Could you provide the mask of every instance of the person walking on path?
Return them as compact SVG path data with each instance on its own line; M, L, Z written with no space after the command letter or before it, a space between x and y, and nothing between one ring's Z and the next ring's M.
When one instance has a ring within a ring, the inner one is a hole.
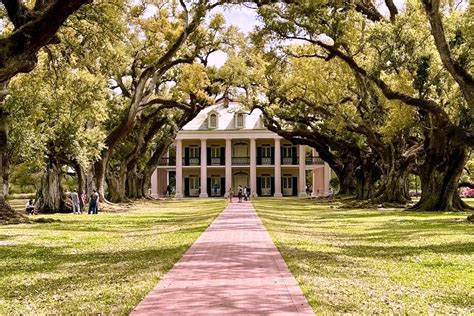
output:
M229 195L229 202L232 203L233 195L233 191L231 186L229 189L229 193L228 191Z
M240 184L238 187L238 202L240 203L242 202L243 192L242 187Z
M73 214L81 214L80 204L79 197L79 196L76 190L75 190L71 193L71 197L73 209Z
M99 201L99 195L96 190L93 190L93 192L90 197L89 210L88 214L96 214L98 213Z

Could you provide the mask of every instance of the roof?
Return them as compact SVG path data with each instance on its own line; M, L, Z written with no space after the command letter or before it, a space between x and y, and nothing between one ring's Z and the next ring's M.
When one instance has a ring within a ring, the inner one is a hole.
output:
M261 110L255 109L250 113L241 103L235 102L229 102L226 107L223 102L208 107L204 109L191 121L182 128L183 131L210 131L214 130L218 131L229 130L265 130L267 129L260 124L260 118L262 114ZM245 124L244 128L235 128L234 115L236 113L245 113ZM217 128L208 128L208 117L211 112L218 113L218 121Z

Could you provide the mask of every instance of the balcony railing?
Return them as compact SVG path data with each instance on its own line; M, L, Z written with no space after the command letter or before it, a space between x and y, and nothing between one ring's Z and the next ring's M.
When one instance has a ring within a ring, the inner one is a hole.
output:
M183 158L183 165L186 166L199 166L200 164L200 158L198 157L187 157Z
M158 164L160 166L175 166L176 164L176 159L175 157L171 157L169 158L163 158L159 159Z
M261 160L261 165L272 165L272 158L270 157L262 157Z
M250 157L232 157L232 165L249 165L250 163Z
M324 161L319 157L306 157L306 165L320 165L324 164Z
M158 162L158 166L176 166L176 157L170 157L168 158L161 158ZM250 157L232 157L232 165L250 165ZM200 157L189 158L183 158L183 166L200 166ZM325 162L319 157L306 157L305 161L306 165L321 165ZM217 166L221 165L225 165L225 161L224 157L213 157L208 160L208 165ZM294 159L290 157L283 157L282 160L282 165L298 165L298 159ZM268 157L262 157L260 165L272 165L272 158Z
M214 166L225 165L225 161L224 157L210 157L212 158L208 158L208 165Z

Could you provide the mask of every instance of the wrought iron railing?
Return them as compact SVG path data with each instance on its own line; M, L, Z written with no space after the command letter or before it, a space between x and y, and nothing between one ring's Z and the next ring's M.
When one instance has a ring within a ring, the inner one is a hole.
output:
M186 166L199 166L200 164L200 158L198 157L184 157L183 160L183 165Z
M306 165L320 165L324 164L324 161L319 157L306 157Z
M224 157L211 157L208 161L208 165L216 166L221 165L225 165L225 161Z
M232 165L249 165L250 163L250 157L232 157Z
M262 156L260 165L272 165L272 158L270 157L263 157Z
M175 157L171 157L169 158L163 158L159 159L158 164L160 166L175 166L176 164L176 159Z

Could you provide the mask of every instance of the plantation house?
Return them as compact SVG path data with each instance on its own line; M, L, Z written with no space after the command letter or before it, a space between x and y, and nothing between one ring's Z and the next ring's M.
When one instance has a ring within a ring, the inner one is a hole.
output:
M162 159L152 178L152 196L159 197L164 195L168 184L174 187L176 197L201 197L224 196L231 186L236 193L238 185L250 187L252 196L295 196L306 197L307 178L312 179L313 196L329 194L330 167L318 157L317 152L301 145L294 145L264 127L261 120L261 110L255 110L250 113L246 112L237 102L216 104L203 110L178 133L173 147L171 147L166 158Z

